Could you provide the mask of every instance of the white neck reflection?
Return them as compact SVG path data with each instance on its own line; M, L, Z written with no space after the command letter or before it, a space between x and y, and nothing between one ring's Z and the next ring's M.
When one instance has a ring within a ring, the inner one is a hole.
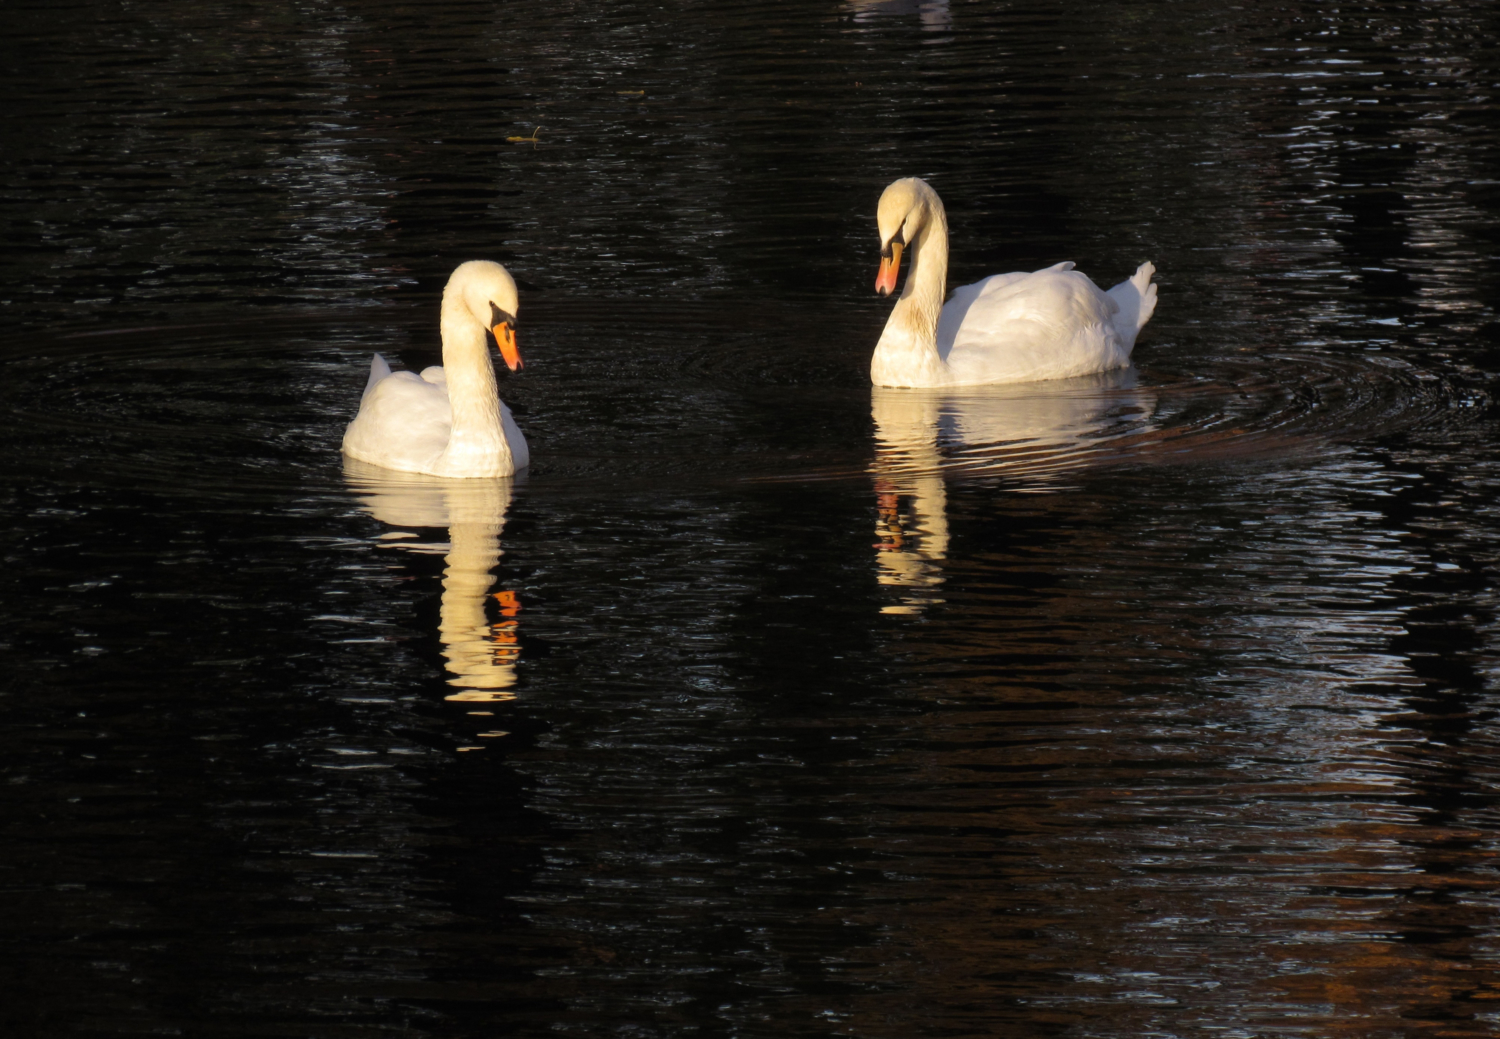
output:
M896 591L896 601L882 606L884 614L919 614L927 607L944 601L940 596L949 545L946 480L951 476L1006 478L1019 491L1056 491L1064 477L1099 463L1115 443L1150 429L1155 396L1137 387L1134 367L1092 376L1051 382L921 390L872 388L872 406L877 448L872 471L877 498L876 579Z
M953 27L949 0L848 0L847 5L856 23L865 23L879 17L918 15L924 31L948 31Z
M517 632L520 603L513 591L489 594L495 582L493 571L501 556L500 539L514 484L511 478L451 479L393 471L344 457L346 479L359 496L362 506L377 520L397 528L447 527L448 544L401 540L400 530L384 535L392 548L418 552L445 552L445 563L439 629L449 684L458 688L447 700L485 702L513 699L519 650ZM498 620L489 620L492 600Z

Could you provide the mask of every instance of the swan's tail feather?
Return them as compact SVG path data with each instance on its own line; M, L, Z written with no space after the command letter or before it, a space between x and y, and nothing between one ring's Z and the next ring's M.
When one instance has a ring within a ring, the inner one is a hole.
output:
M1153 264L1148 261L1140 266L1129 281L1139 292L1141 298L1138 321L1136 327L1137 331L1147 323L1153 314L1157 299L1157 286L1151 280L1156 270Z
M1157 300L1157 287L1151 280L1156 269L1150 261L1141 264L1132 277L1112 288L1107 293L1120 307L1114 318L1116 330L1124 342L1132 346L1139 331L1149 320L1154 312Z
M372 360L368 380L361 397L362 402L377 383L391 374L391 367L380 354L374 353Z

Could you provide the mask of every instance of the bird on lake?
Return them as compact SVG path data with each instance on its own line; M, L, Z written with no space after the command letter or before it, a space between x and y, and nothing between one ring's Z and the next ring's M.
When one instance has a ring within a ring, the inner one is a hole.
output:
M442 297L440 324L444 365L425 368L420 374L392 370L380 353L374 355L358 413L344 434L343 451L349 457L387 469L456 478L506 477L527 466L530 454L524 437L499 395L486 335L491 332L508 367L514 371L523 367L514 336L519 297L513 280L501 264L476 259L459 265L449 278Z
M1157 297L1153 263L1142 263L1133 276L1105 292L1067 261L1039 271L996 275L956 289L944 304L949 248L945 209L935 190L921 178L905 178L888 185L880 199L877 216L882 258L875 289L882 296L895 292L903 251L911 256L905 288L892 311L871 359L872 383L888 387L932 387L1053 380L1127 367L1137 334L1153 314Z

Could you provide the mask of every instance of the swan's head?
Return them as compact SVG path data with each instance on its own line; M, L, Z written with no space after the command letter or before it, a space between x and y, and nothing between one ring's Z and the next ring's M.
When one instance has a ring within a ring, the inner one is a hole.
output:
M518 309L518 293L513 279L501 264L484 260L472 260L459 265L451 275L444 292L445 305L456 302L494 336L502 356L509 368L514 371L523 367L516 340L516 317Z
M877 294L888 295L895 291L903 250L916 241L934 218L942 212L942 205L935 191L922 179L913 177L896 180L885 189L878 204L877 219L882 258L876 283Z

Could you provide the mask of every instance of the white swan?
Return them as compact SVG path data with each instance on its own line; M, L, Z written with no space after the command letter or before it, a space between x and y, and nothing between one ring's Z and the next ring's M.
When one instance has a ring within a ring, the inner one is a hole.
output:
M515 284L503 265L477 260L461 264L452 272L443 294L440 323L444 365L426 368L419 376L408 371L393 372L380 354L374 356L358 414L346 429L342 451L350 457L388 469L454 478L508 477L529 464L529 449L508 408L500 400L485 333L492 330L504 360L513 371L523 367L514 337L518 299Z
M956 289L944 306L948 256L948 230L944 207L936 192L920 178L905 178L888 185L878 204L878 226L883 257L875 288L882 295L894 293L903 249L911 255L906 285L890 316L872 357L871 374L874 385L892 387L930 387L1051 380L1101 372L1127 366L1137 333L1153 314L1157 294L1152 263L1143 263L1132 277L1104 293L1069 261L1035 272L998 275Z

